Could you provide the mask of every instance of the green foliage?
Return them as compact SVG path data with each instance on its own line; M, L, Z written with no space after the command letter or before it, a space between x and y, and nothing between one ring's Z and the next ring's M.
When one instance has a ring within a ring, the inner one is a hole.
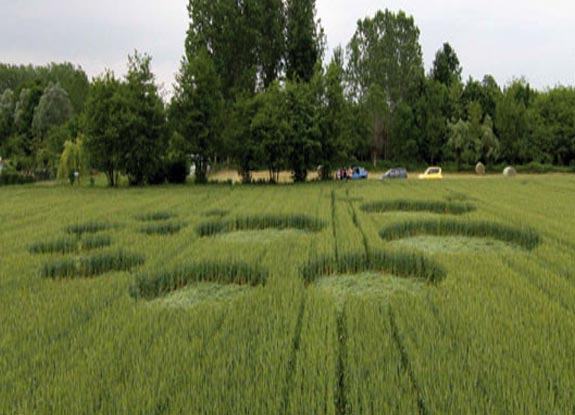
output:
M20 66L14 65L0 64L0 92L10 89L17 92L34 84L40 85L43 89L51 83L61 85L66 92L72 102L75 114L82 112L84 104L90 85L87 75L81 68L70 63L52 63L45 66L40 66L24 65Z
M50 84L45 90L35 110L31 126L36 136L43 140L48 132L50 128L61 126L70 120L73 115L73 107L67 92L58 84Z
M14 113L15 103L14 92L10 89L6 89L0 96L0 149L11 134L14 127Z
M423 85L423 92L415 104L416 121L419 127L421 134L418 145L421 156L421 158L431 164L435 164L444 159L444 154L445 146L448 138L448 117L450 100L449 96L449 92L446 86L433 80L426 79Z
M69 278L94 277L114 271L128 271L144 263L144 257L140 255L130 253L123 251L118 251L111 253L101 253L88 256L82 256L77 259L70 259L54 260L44 265L41 269L40 273L41 277L54 279Z
M289 136L291 127L285 116L287 109L286 92L282 89L278 83L274 83L263 93L258 95L255 99L258 109L252 119L249 133L253 138L256 144L257 160L266 166L270 174L270 181L278 183L280 171L285 167L285 156L287 148L287 140Z
M468 204L450 202L398 199L400 200L390 200L367 203L360 206L361 210L370 213L374 213L398 211L413 212L425 212L460 215L466 213L476 210L475 206Z
M220 90L220 81L214 64L207 50L202 48L191 60L184 60L179 74L171 107L171 116L178 132L184 137L190 153L194 154L196 169L195 177L197 183L207 183L207 173L209 156L217 151L222 132L223 100Z
M4 173L0 174L0 186L9 185L18 185L29 184L34 182L34 176L27 176L17 173L11 173L7 172L9 173Z
M496 112L495 125L501 146L501 157L508 163L514 164L518 162L525 161L532 159L530 152L534 149L529 145L530 133L529 118L527 110L531 103L533 95L531 88L524 80L519 80L513 82L505 91L497 103Z
M287 111L286 115L289 125L289 132L286 139L286 153L287 163L292 173L294 182L306 182L308 172L314 165L318 154L321 149L321 145L319 141L321 134L317 120L318 102L313 90L309 84L288 82L286 87L287 103Z
M461 75L462 69L457 55L449 43L444 43L443 48L437 51L431 72L431 76L434 80L443 84L449 88L452 85L461 82Z
M141 55L136 51L133 56L128 57L128 71L126 75L125 82L120 89L124 100L125 119L122 120L121 140L120 144L121 150L121 169L128 177L131 185L144 185L161 165L161 159L166 146L165 135L165 117L164 106L156 85L154 76L151 70L151 57L145 54Z
M367 255L364 253L351 253L340 255L337 259L333 257L324 257L313 260L300 269L300 273L305 282L308 284L312 283L322 276L329 276L360 273L368 271L373 271L389 273L399 277L406 277L419 278L431 282L437 282L445 278L446 272L443 268L419 254L413 253L402 253L388 252L379 250L371 252Z
M320 141L321 147L318 163L322 166L321 173L321 179L326 180L331 178L331 172L336 168L337 164L345 161L348 157L350 146L348 141L351 119L350 109L344 95L344 70L341 62L343 51L341 49L334 51L334 57L328 67L323 78L319 72L314 79L317 89L320 89L320 96L321 108L319 116L321 135ZM323 85L318 88L317 84L321 82Z
M203 223L196 228L198 235L202 237L211 236L223 233L252 230L275 229L296 229L317 232L325 227L325 223L321 220L316 218L303 215L262 215L258 216L245 216L239 217L225 221L215 221Z
M286 5L287 22L286 35L286 74L288 79L292 81L309 82L314 75L316 63L322 59L324 47L323 44L323 30L315 17L316 13L315 0L287 0Z
M181 265L171 271L161 271L154 273L141 273L136 276L136 282L131 288L131 296L137 299L141 298L149 300L162 296L191 284L201 282L214 282L222 284L253 285L251 286L264 285L268 277L268 272L260 268L251 266L242 262L203 262Z
M59 162L57 177L61 180L70 180L70 184L73 185L76 180L75 173L79 173L78 182L87 172L87 157L84 151L83 146L82 139L78 138L76 142L66 141L64 145L64 150L60 158L60 164Z
M191 61L202 49L209 50L215 69L221 82L221 94L228 100L241 95L251 96L255 92L257 83L260 79L266 88L277 79L283 66L283 60L285 49L285 8L282 0L253 0L242 2L227 0L190 0L188 6L190 25L186 40L186 55L184 60Z
M490 238L517 245L526 249L531 250L537 247L541 242L541 238L537 232L528 228L519 228L498 223L488 222L468 222L443 219L435 221L429 220L413 220L386 226L380 230L379 234L382 239L389 241L422 235L445 236L460 236Z
M363 99L374 85L378 85L389 105L393 107L401 102L409 103L413 101L414 95L424 75L423 68L421 47L419 43L419 30L415 24L413 17L407 15L401 11L397 13L386 10L376 12L375 16L358 21L357 28L348 46L348 78L353 96L359 100Z
M108 180L108 184L112 187L116 186L123 161L121 140L124 127L123 115L125 111L125 107L120 89L121 84L110 71L93 80L87 100L84 116L85 145L89 155L91 166L105 173Z

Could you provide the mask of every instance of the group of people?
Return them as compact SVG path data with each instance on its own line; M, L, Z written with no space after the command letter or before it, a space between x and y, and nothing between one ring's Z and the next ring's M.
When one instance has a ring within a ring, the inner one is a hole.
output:
M346 168L348 169L343 168L336 171L336 180L344 180L351 179L353 174L352 168L350 167Z

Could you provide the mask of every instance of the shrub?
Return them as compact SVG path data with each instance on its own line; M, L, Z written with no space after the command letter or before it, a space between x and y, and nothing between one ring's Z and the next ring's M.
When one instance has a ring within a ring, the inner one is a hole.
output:
M2 173L0 176L0 186L5 185L20 185L33 183L35 181L34 177L30 176L26 176L16 173Z
M317 232L325 227L325 223L320 219L303 215L265 215L261 216L250 216L240 217L226 221L212 221L203 223L197 227L198 234L203 237L224 233L248 230L280 229L296 229Z
M175 184L185 184L187 180L189 169L187 160L173 160L167 162L166 167L166 175L168 183Z
M514 244L529 250L533 249L540 244L541 239L538 233L531 229L527 228L517 228L503 224L487 222L466 222L442 219L437 221L431 220L419 220L390 225L383 228L379 233L381 238L388 241L417 236L421 235L446 236L486 237L495 239Z
M213 282L224 284L253 285L251 286L264 285L268 277L268 272L260 268L250 266L244 263L238 262L225 263L211 262L198 263L183 265L169 271L161 271L153 273L142 273L137 275L135 283L131 288L131 295L135 298L153 299L184 287L191 283L204 282Z
M322 257L310 262L300 269L300 274L307 284L313 283L314 281L323 276L330 276L338 274L355 274L367 271L386 272L399 277L411 277L423 279L430 282L436 282L442 280L446 274L445 270L440 266L420 254L414 253L400 253L379 250L369 252L369 256L364 253L351 253L340 255L338 259L334 257Z
M89 256L83 256L76 259L70 258L53 261L44 265L41 270L40 274L42 277L55 279L60 278L91 277L107 273L113 271L128 271L135 267L144 263L143 256L122 251L111 253L102 253Z
M405 200L392 200L390 201L384 201L368 203L361 206L361 210L372 213L379 212L400 211L427 212L445 214L451 214L458 215L470 212L476 209L472 204L461 203L438 201L427 201Z

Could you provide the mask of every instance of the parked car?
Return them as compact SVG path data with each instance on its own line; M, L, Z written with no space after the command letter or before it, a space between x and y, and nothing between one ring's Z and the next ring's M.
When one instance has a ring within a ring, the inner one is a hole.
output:
M442 173L442 169L439 167L429 167L424 173L419 175L419 179L432 180L444 179L443 178Z
M408 174L406 169L404 168L398 167L400 168L393 168L389 170L384 174L383 174L381 178L382 180L387 179L406 179L408 178Z
M368 177L368 171L361 167L354 167L352 170L352 179L367 179Z

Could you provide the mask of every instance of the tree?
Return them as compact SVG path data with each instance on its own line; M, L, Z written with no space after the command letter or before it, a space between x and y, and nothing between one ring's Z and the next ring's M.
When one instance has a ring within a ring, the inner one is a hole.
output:
M367 18L358 22L358 26L347 48L348 58L347 76L350 98L354 101L363 104L370 125L371 145L371 157L374 164L381 153L386 160L395 152L391 144L398 141L392 135L396 110L400 104L414 105L418 98L424 78L421 47L419 43L419 31L412 17L408 17L404 12L394 13L386 9L386 12L378 11L373 18Z
M286 26L286 12L283 0L257 0L257 26L258 30L256 46L259 79L263 82L264 89L267 89L273 82L277 80L283 68L286 44L284 35Z
M287 139L290 133L290 126L288 121L285 116L287 107L285 91L281 89L280 85L276 82L270 86L266 92L258 95L255 99L259 101L258 109L251 122L250 131L253 138L257 146L257 160L268 167L271 182L276 183L279 181L280 170L286 166Z
M419 30L415 24L413 17L409 17L402 11L396 14L386 9L386 12L378 11L373 18L367 18L358 22L357 28L348 46L348 64L347 73L351 95L354 100L361 101L373 85L378 85L384 96L392 112L399 102L412 103L416 97L424 74L421 47L419 43Z
M277 0L254 0L189 0L188 8L190 21L186 42L186 60L190 63L201 50L207 51L213 62L215 70L220 80L221 92L226 100L234 99L238 95L245 94L251 96L255 93L259 70L259 78L266 82L271 82L279 65L277 57L283 54L283 42L278 42L278 34L283 33L282 20L282 11Z
M390 119L390 112L385 95L379 84L373 84L366 95L363 105L368 123L368 129L370 136L369 145L371 160L375 168L377 164L378 156L383 153L385 158L388 153L384 150L387 148Z
M320 96L319 100L322 106L320 116L321 141L320 139L321 149L318 162L322 165L321 174L321 179L328 180L331 176L331 171L335 168L335 163L344 161L347 157L349 150L349 146L346 140L347 136L348 127L351 122L349 109L344 94L344 71L341 59L341 51L336 49L334 56L326 71L325 78L319 70L314 79L317 92Z
M322 57L324 48L323 41L323 30L320 25L315 19L316 11L315 0L287 0L286 61L286 72L287 78L293 81L309 82L314 75L315 67Z
M118 184L118 177L124 157L122 142L122 135L125 130L126 106L122 92L120 83L110 71L93 80L86 102L83 123L85 134L85 146L88 154L91 167L101 170L106 174L109 186L113 187Z
M50 84L59 84L68 94L73 106L75 114L82 113L90 84L86 74L81 67L77 67L70 63L52 63L46 66L21 65L23 66L0 64L0 92L10 88L17 94L23 89L30 88L34 85L40 86L38 88L44 89Z
M495 125L501 146L501 156L508 163L527 162L532 160L532 155L533 147L529 145L530 135L530 130L528 114L528 108L534 96L529 85L523 80L516 80L508 87L500 98L497 103Z
M50 84L45 90L37 106L34 111L32 126L35 136L43 140L50 128L61 126L70 120L73 115L73 106L66 91L58 84Z
M443 84L449 88L456 83L461 83L461 77L462 69L457 55L449 43L444 43L442 48L437 51L431 72L431 78Z
M473 101L468 104L467 112L468 118L470 139L475 142L480 142L482 138L483 134L482 124L483 120L483 111L479 102Z
M0 149L12 133L14 121L14 92L10 89L6 89L0 96Z
M221 92L219 79L215 66L206 49L201 49L191 61L184 60L177 78L172 106L172 114L177 130L184 138L189 146L189 151L195 155L194 161L196 166L196 183L205 183L207 179L207 171L209 156L217 151L218 143L221 138L222 124L223 98Z
M234 158L239 165L239 173L242 178L242 183L251 183L252 179L252 171L258 167L259 163L259 144L257 139L252 132L252 123L257 113L264 104L267 92L263 92L253 97L239 97L234 104L226 130L226 136L229 147Z
M87 169L86 155L85 155L81 137L74 141L69 140L65 142L63 151L60 158L57 175L58 179L63 180L69 180L71 185L75 183L79 184L79 180L86 173ZM78 172L78 177L74 174Z
M447 126L450 101L449 100L449 92L446 86L431 79L426 78L423 84L421 95L415 105L414 111L416 115L416 123L420 132L418 146L421 158L431 164L435 164L442 159L448 134L448 130Z
M315 103L312 89L309 84L296 82L288 82L286 86L286 117L288 121L289 129L286 138L286 147L287 163L292 173L295 182L306 182L308 171L312 168L317 159L321 146L319 139L321 133L319 127L317 117L317 108Z
M491 118L488 113L485 117L482 127L481 144L481 158L486 164L490 164L495 162L499 156L500 152L500 146L499 141L497 137L493 131L493 123Z
M394 150L392 157L394 160L409 161L420 160L420 154L418 140L421 134L417 125L414 111L412 107L404 103L400 103L396 109L392 127L392 136L394 140L392 147Z
M141 185L149 181L149 178L155 175L156 171L160 168L162 157L166 147L165 132L165 113L163 103L159 95L154 76L151 70L151 56L136 53L128 58L128 71L126 75L125 82L120 88L126 105L124 122L121 140L122 153L121 168L127 175L131 185Z
M455 123L448 123L449 133L449 138L447 142L447 145L454 155L458 170L461 168L461 164L464 153L468 151L470 139L469 132L469 123L464 121L460 119Z

